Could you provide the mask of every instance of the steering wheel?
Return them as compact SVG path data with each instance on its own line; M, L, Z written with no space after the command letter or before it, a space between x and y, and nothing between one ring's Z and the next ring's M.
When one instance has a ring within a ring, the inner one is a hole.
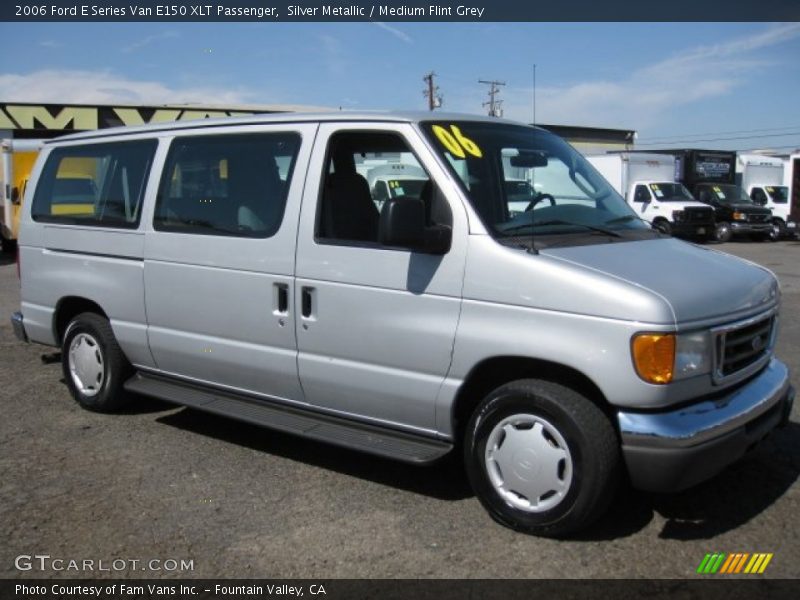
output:
M539 202L546 199L549 200L551 206L556 206L556 201L554 197L550 194L544 193L539 193L536 197L532 199L526 208L524 212L528 212L532 210Z

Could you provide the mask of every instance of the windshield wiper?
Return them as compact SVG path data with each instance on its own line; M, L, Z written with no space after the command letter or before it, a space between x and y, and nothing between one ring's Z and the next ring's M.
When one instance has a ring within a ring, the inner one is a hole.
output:
M556 219L557 220L538 221L534 221L530 223L517 225L500 231L500 233L505 234L519 231L537 226L563 225L581 227L591 231L619 238L621 234L613 230L596 226Z

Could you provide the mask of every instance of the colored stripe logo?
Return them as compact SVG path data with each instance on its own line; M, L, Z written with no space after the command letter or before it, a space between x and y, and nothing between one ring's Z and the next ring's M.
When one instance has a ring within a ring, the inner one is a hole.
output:
M773 557L773 553L707 553L697 568L696 572L700 574L763 574L767 566Z

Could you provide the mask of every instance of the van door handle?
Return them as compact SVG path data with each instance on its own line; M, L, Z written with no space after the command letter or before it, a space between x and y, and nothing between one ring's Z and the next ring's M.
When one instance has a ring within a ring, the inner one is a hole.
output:
M313 307L313 302L314 288L303 286L301 294L301 314L303 318L309 319L312 317Z
M275 309L277 314L284 315L288 315L289 310L288 309L289 305L288 296L288 284L282 283L274 283L275 295Z

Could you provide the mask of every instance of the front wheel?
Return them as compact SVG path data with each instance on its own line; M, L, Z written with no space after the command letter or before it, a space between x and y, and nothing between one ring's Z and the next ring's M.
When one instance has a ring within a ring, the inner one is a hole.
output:
M587 526L605 511L616 489L621 465L618 440L610 421L596 405L573 390L552 382L531 379L516 381L497 388L479 405L468 424L464 444L465 465L471 485L484 507L495 520L510 528L532 534L551 537L563 536Z
M777 219L772 222L772 227L768 235L769 241L775 242L780 240L783 234L784 229L784 225L782 221Z
M0 233L0 252L8 254L12 254L16 251L17 245L17 241L15 240L8 239Z
M668 220L662 219L657 219L653 224L653 228L663 234L668 235L672 235L672 229L671 225Z
M716 241L722 243L729 242L731 239L733 234L729 223L725 222L721 222L716 224L714 237Z
M67 385L74 399L83 407L89 410L100 412L110 412L122 407L129 399L123 388L123 383L132 373L132 368L125 357L116 340L108 320L96 313L82 313L74 318L67 326L62 343L62 367Z

